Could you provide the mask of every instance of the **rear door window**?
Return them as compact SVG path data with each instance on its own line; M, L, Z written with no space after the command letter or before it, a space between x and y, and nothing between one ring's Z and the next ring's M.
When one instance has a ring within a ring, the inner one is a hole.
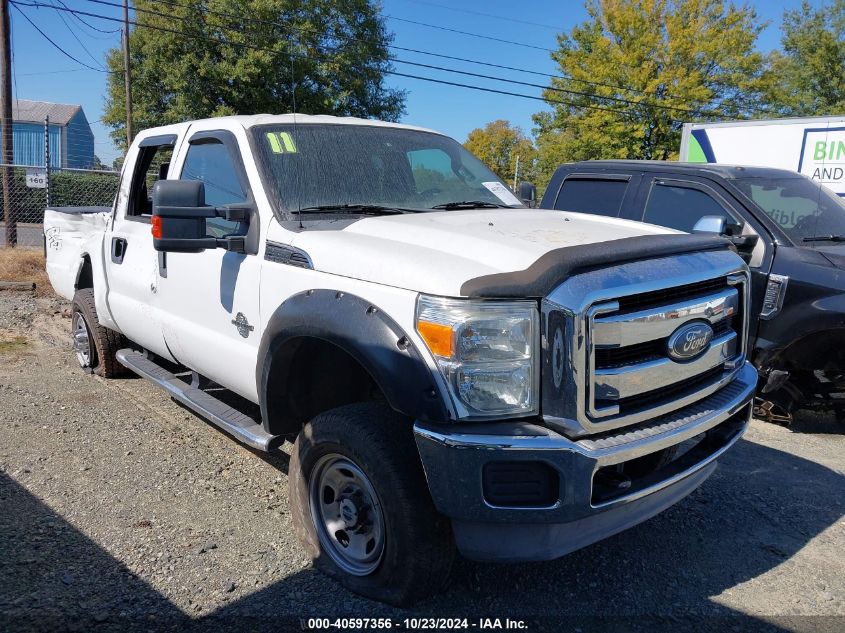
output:
M612 179L606 178L574 177L570 176L565 179L558 193L554 206L555 210L564 210L613 217L619 216L622 205L629 183L628 179Z
M148 222L152 212L152 192L155 182L167 178L174 145L170 141L168 144L158 145L145 145L140 148L133 176L132 185L127 212L128 219L140 219Z

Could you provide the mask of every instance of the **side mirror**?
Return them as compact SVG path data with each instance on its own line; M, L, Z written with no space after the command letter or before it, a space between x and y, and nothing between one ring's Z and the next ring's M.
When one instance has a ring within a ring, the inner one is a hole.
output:
M206 219L210 218L221 217L234 221L247 221L250 214L250 208L235 205L218 208L205 204L204 185L201 181L183 180L158 180L153 187L153 198L152 231L155 250L166 252L200 252L206 249L221 247L233 252L244 252L245 236L232 236L218 239L207 235Z
M692 232L695 233L713 233L719 235L725 235L727 230L727 219L723 216L704 216L695 223Z
M205 204L203 183L199 181L159 180L153 185L152 202L153 211L151 220L154 249L158 251L171 252L199 252L206 249L217 247L217 240L206 235L206 219L216 217L216 209Z
M747 261L750 257L752 252L759 240L759 236L755 234L742 235L742 226L737 224L728 224L727 219L723 216L704 216L697 221L693 229L692 233L712 233L726 237L734 246L739 254Z
M519 183L518 190L518 198L529 207L534 207L536 202L536 186L532 183L523 181Z

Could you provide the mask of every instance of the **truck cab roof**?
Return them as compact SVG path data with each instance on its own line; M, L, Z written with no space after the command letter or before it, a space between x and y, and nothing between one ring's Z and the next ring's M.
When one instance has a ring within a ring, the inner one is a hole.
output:
M185 127L212 122L217 125L225 127L228 122L248 129L259 125L286 124L307 125L312 124L353 125L421 131L441 135L438 131L421 127L372 119L366 119L355 117L340 117L328 115L312 115L296 113L281 114L236 115L193 120L176 125L164 126L160 128L148 128L143 131L144 136L154 135L165 129L172 131L180 126Z
M749 178L801 178L795 171L774 168L708 163L692 163L672 161L650 160L592 160L565 164L558 169L569 172L575 167L588 167L592 170L605 171L617 170L650 172L657 171L668 171L700 175L704 174L728 179Z

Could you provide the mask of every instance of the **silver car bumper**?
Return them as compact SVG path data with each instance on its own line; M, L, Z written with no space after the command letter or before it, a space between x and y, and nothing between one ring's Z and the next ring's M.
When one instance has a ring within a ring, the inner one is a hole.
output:
M414 432L432 496L439 511L451 518L458 548L468 559L508 561L543 560L556 558L640 523L676 503L697 488L715 470L715 461L741 437L750 419L752 401L757 382L757 372L747 362L730 384L699 402L646 423L573 441L547 428L522 422L506 422L486 424L439 425L417 422ZM642 469L642 463L658 452L678 446L679 457L655 467ZM518 494L508 495L507 472L538 473L543 482L523 479L509 488ZM544 496L539 502L519 503L519 489L530 496L540 488ZM493 494L493 485L510 500L505 504ZM619 476L627 470L634 474Z

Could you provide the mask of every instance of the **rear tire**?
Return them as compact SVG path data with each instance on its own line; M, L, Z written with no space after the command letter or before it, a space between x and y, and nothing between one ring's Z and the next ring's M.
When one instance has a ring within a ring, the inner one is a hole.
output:
M315 566L350 590L369 598L399 606L407 605L439 591L447 579L454 556L454 545L449 521L437 512L432 501L420 462L410 421L381 403L361 403L341 407L318 415L302 429L295 442L289 470L291 512L297 533Z
M116 360L116 352L127 345L126 339L119 333L104 327L98 321L93 289L88 288L78 290L74 296L71 319L72 334L74 341L74 349L79 365L85 370L106 378L118 377L125 374L127 370Z

